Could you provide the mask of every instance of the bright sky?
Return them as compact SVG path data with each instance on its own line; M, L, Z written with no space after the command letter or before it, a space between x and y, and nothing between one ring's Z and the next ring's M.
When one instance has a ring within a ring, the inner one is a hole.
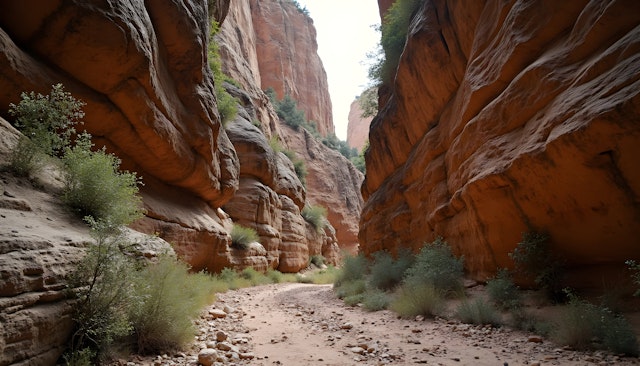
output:
M317 30L318 53L323 63L328 79L329 88L333 109L333 118L337 137L342 140L346 140L348 117L351 102L363 91L368 84L366 54L374 50L380 39L379 33L373 29L372 25L380 23L377 0L297 0L300 5L307 8Z

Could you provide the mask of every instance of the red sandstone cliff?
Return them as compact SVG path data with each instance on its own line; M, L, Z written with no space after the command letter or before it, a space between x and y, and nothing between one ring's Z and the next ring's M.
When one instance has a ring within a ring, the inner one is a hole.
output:
M332 107L325 70L317 53L316 31L311 18L300 12L292 2L277 0L249 0L255 33L256 49L259 56L258 60L261 82L260 87L264 90L271 87L275 90L277 97L281 100L286 93L298 102L298 107L306 112L306 119L316 122L318 130L323 137L335 132L332 116Z
M351 104L348 116L347 137L347 142L349 146L355 148L360 152L368 139L369 129L373 117L362 117L363 111L358 100L354 100Z
M585 268L594 274L595 267L624 269L623 260L637 258L640 233L640 169L636 161L640 151L640 5L637 1L476 1L428 0L413 20L397 74L370 129L370 151L366 154L367 176L362 189L366 201L361 220L359 240L365 252L410 245L414 248L442 234L459 254L464 254L468 272L482 280L500 267L513 267L507 255L521 239L521 233L534 229L549 232L554 250L575 272Z

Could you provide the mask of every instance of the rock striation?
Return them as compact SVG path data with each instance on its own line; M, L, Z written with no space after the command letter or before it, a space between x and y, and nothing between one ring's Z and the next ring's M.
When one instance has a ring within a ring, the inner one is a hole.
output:
M576 274L583 269L599 277L607 267L623 270L624 259L638 259L638 239L640 235L640 170L635 160L640 154L640 22L640 9L635 1L586 1L564 2L528 1L482 1L468 2L435 0L425 2L411 22L408 38L393 85L389 85L369 134L371 147L366 157L367 177L361 189L366 202L360 222L360 243L366 253L405 246L416 248L440 235L445 237L458 254L464 254L467 271L477 279L485 279L501 267L513 267L509 255L525 231L545 231L550 235L552 248Z

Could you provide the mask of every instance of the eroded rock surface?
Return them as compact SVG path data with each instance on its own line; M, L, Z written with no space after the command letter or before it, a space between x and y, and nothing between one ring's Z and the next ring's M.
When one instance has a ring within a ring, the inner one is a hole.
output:
M636 1L578 1L570 2L522 1L481 1L468 2L439 0L426 2L410 25L410 35L394 82L382 100L381 111L371 124L370 149L366 157L367 175L362 191L366 201L361 221L360 241L366 252L407 246L418 247L442 234L459 254L464 254L468 272L482 280L500 267L512 267L508 254L520 240L522 231L541 230L550 233L553 250L575 269L589 268L598 276L605 272L593 271L595 266L623 268L624 259L637 258L640 233L640 170L636 161L640 153L640 108L640 10Z
M348 117L347 136L347 142L349 146L355 148L360 152L368 140L369 128L373 117L362 117L363 111L358 100L355 100L351 103Z

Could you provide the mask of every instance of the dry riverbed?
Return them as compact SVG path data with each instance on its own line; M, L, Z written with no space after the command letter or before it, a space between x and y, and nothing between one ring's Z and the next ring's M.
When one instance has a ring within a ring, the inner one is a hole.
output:
M137 356L117 363L129 366L140 365L198 365L200 360L202 364L225 365L386 365L542 365L640 365L640 359L619 356L600 351L582 352L559 346L533 334L508 329L469 325L445 319L425 320L420 318L411 320L400 319L391 311L367 312L360 308L347 306L335 296L330 285L286 283L242 289L218 295L218 301L205 311L199 322L199 334L191 349L175 354L143 358Z

